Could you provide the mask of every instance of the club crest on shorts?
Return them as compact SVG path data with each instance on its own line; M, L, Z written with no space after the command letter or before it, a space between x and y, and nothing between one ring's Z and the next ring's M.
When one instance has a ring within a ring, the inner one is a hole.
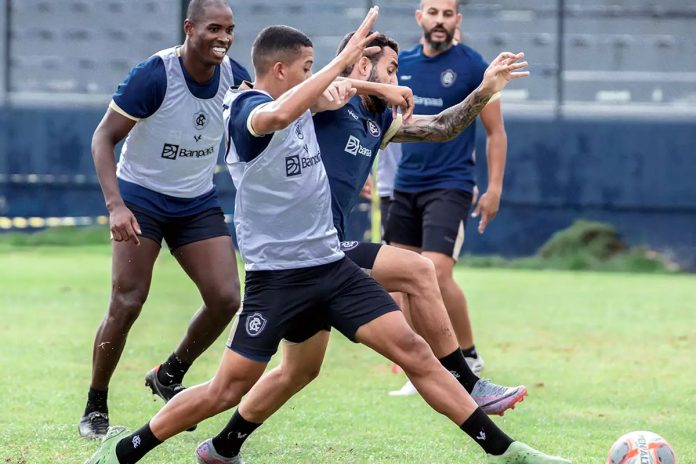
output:
M207 126L209 118L207 114L205 112L201 111L194 114L193 123L194 121L194 126L197 130L201 130L205 128Z
M441 74L441 82L442 86L447 88L448 87L452 86L455 81L456 81L457 75L453 70L449 69L448 69Z
M267 324L267 320L259 313L254 313L247 317L246 326L246 330L249 336L254 337L259 335L263 330Z
M351 250L355 248L359 245L359 241L344 241L340 243L340 247L342 251L346 251Z
M381 131L379 126L373 121L371 120L367 120L367 127L370 134L375 137L379 137L381 135Z

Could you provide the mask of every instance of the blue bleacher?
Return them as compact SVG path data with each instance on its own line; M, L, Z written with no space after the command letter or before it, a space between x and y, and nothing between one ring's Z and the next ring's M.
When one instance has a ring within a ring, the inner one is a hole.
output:
M170 8L173 2L160 0L23 0L12 3L9 88L13 92L34 92L110 94L129 68L158 50L179 43L181 35L180 8ZM631 101L651 101L658 103L689 101L696 92L696 58L696 40L692 35L696 22L696 3L689 0L566 0L563 47L567 95L573 101L596 101L598 93L611 92L622 86L630 87ZM558 67L558 2L542 0L467 0L461 7L464 40L490 61L502 50L525 50L533 77L515 86L518 98L543 101L554 100ZM237 27L231 55L251 70L250 49L258 30L270 24L285 24L302 29L314 40L317 67L326 64L334 55L337 44L345 33L357 26L367 7L368 1L351 4L337 0L261 0L254 2L234 2ZM381 6L381 13L377 29L395 38L403 48L410 48L421 36L414 18L415 4L412 0L373 1Z

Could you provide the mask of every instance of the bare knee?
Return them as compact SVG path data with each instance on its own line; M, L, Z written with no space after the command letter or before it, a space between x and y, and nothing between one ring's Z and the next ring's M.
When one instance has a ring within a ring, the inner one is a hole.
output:
M449 285L454 282L453 271L452 266L448 264L442 264L434 263L434 268L436 279L440 287L445 287Z
M285 369L281 364L280 368L279 383L282 388L293 393L293 394L299 391L318 377L321 369L321 364L306 364L299 368Z
M434 358L432 351L424 339L414 332L407 332L397 338L394 342L395 347L398 351L398 357L401 359L396 362L408 373L414 373L427 370L430 363Z
M206 402L206 407L210 415L214 415L232 408L236 406L240 403L242 397L251 387L246 388L244 382L236 382L226 385L222 385L211 382L207 389Z
M147 297L147 292L139 288L133 288L127 289L117 283L113 283L111 300L107 317L109 323L121 325L126 330L131 327L139 315Z
M226 324L231 320L238 310L240 306L240 292L238 286L230 286L232 287L219 290L211 297L204 298L206 302L206 306L211 313L222 323Z
M409 276L411 280L410 284L418 294L425 294L436 289L438 282L438 278L435 266L432 261L417 254L409 268Z

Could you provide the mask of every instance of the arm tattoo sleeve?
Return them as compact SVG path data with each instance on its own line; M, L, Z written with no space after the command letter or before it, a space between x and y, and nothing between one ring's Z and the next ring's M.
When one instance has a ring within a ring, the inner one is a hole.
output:
M400 128L391 140L393 142L442 142L450 140L459 134L473 122L493 95L484 96L476 89L461 102L433 116L418 116L414 115L411 121Z

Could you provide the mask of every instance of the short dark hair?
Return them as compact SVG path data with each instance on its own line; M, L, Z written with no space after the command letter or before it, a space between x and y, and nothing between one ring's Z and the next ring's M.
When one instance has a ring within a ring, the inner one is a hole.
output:
M204 13L206 8L212 6L225 6L231 8L227 0L191 0L188 5L186 14L189 21L194 22L198 21Z
M289 26L279 25L264 28L258 35L253 44L251 53L253 65L257 76L266 74L275 63L280 62L290 62L299 55L303 47L313 47L311 40L302 32Z
M460 12L460 6L462 5L466 5L469 1L470 0L455 0L455 12L458 13ZM423 5L425 1L426 0L420 0L419 9L423 10Z
M369 47L378 46L382 50L369 58L374 66L383 55L385 47L390 47L398 56L399 48L398 43L392 38L380 33L366 46ZM355 30L345 35L338 46L337 55L345 48L349 40L351 39L355 32ZM342 75L347 76L352 72L354 66L350 66L343 71Z

